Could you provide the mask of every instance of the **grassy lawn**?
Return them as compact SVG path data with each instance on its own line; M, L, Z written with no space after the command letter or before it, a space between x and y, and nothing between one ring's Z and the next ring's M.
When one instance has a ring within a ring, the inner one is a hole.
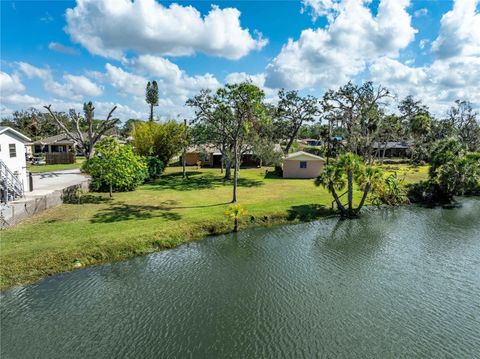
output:
M417 182L428 179L428 172L429 166L413 166L405 164L385 164L383 165L378 165L387 175L390 173L396 172L399 177L404 180L404 184L409 184Z
M42 277L92 264L115 261L171 247L212 234L228 232L232 224L225 219L224 214L232 195L232 182L223 182L219 169L189 169L189 178L185 181L181 175L181 168L168 168L164 176L154 183L141 186L133 192L115 194L111 201L106 194L92 193L83 196L83 204L65 204L45 211L13 227L1 232L0 247L0 288L34 281ZM238 194L239 202L247 208L249 214L242 222L241 226L262 225L285 222L309 221L330 214L331 196L325 189L315 187L312 180L283 179L267 175L264 169L241 169ZM389 171L396 170L408 183L427 178L427 167L412 168L405 165L389 165L384 167ZM359 201L359 193L355 193L355 199Z
M76 162L76 163L70 164L66 164L44 165L34 165L28 164L27 167L27 171L34 173L40 173L57 171L75 169L80 168L85 159L83 158L85 157L77 157Z

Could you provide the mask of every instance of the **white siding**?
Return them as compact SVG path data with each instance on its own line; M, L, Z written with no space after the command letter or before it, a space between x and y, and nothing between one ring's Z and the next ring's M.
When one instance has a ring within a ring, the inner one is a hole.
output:
M25 146L25 142L10 131L7 131L0 134L0 158L13 173L18 173L19 178L24 184L24 188L28 187L27 186L26 163L25 153L26 151ZM16 157L10 157L10 150L9 148L11 144L15 144L16 153Z

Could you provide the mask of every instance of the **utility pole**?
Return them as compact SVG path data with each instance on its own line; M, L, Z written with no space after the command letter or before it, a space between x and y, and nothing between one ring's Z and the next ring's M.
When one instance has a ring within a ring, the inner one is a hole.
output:
M330 117L328 117L328 130L327 147L327 165L329 164L329 160L331 148L330 149L331 137L331 122L332 122Z
M182 159L183 173L183 178L186 178L186 153L188 133L187 132L187 121L188 120L184 119L184 132L183 151Z

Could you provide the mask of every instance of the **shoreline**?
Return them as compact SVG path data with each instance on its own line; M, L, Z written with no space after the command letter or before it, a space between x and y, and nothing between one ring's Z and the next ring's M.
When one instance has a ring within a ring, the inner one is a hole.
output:
M16 286L34 283L42 278L94 265L116 262L166 249L214 235L226 234L233 230L233 221L226 219L224 214L231 197L231 188L217 169L201 169L190 171L188 181L183 180L178 167L167 168L165 175L155 182L143 185L131 192L119 192L111 199L100 193L91 192L85 196L85 202L63 204L59 207L51 208L1 232L0 249L0 292ZM240 230L256 227L309 222L331 216L336 212L331 209L332 196L325 189L315 187L312 180L293 180L265 176L267 168L243 170L239 190L242 205L249 212L240 222ZM415 168L401 165L398 169L408 178L408 183L416 182L426 177L427 167ZM354 191L354 202L360 202L360 191Z
M37 283L49 277L78 270L85 269L96 266L116 263L151 254L175 248L195 241L199 241L213 236L230 234L234 233L232 225L228 224L224 221L210 222L206 225L194 225L186 234L191 233L188 237L184 236L182 240L175 237L162 240L163 239L152 240L151 245L145 248L133 248L129 251L121 250L116 255L98 258L94 255L85 255L84 257L76 258L74 262L69 264L65 262L65 267L47 270L43 275L40 273L24 280L20 279L15 281L13 280L4 285L3 280L0 289L1 293ZM292 220L288 219L288 215L284 213L273 213L267 216L267 220L262 219L258 221L254 221L245 219L240 222L239 232L255 228L267 228L282 225L294 225L324 220L332 218L336 218L341 219L337 211L331 209L331 213L326 213L314 218L307 220L303 220L296 218ZM387 209L393 209L410 207L415 206L422 208L432 209L445 206L426 206L416 203L410 203L397 206L392 206L382 205L380 206L369 204L365 206L364 210ZM459 207L459 202L456 200L454 208ZM476 196L468 196L469 197L480 198Z
M95 266L115 263L175 248L182 245L207 238L213 236L233 233L233 225L228 225L224 220L203 225L193 225L191 229L185 232L186 236L182 239L176 237L160 239L152 239L150 246L143 248L140 246L137 248L117 248L114 255L105 257L87 253L83 256L74 258L74 263L62 261L63 266L57 266L53 268L40 269L38 273L22 276L17 279L3 280L0 289L0 293L16 288L34 284L49 277ZM256 220L253 222L246 218L240 222L239 232L253 228L266 228L279 225L292 225L311 222L328 218L337 217L336 211L329 214L323 214L318 217L307 220L301 220L297 218L289 221L287 213L273 213L267 216L269 220Z

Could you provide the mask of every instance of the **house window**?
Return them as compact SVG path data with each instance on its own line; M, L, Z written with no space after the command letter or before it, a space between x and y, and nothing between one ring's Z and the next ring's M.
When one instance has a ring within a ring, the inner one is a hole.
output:
M16 145L14 144L9 144L9 150L10 156L11 158L16 157Z
M307 167L307 162L305 161L300 161L300 168L302 169L306 169Z

